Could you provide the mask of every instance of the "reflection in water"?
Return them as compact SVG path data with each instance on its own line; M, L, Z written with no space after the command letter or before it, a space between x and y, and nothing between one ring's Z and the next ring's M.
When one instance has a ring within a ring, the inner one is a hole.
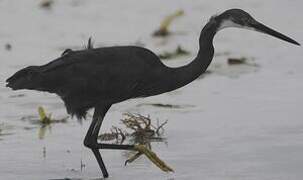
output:
M68 116L60 119L52 119L50 115L46 116L45 115L43 119L40 113L40 118L36 116L32 115L22 117L21 120L23 121L27 121L31 124L35 125L39 125L38 134L39 139L44 139L45 136L47 131L51 132L52 126L52 124L61 123L67 123ZM31 127L24 127L24 129L29 130L34 129Z
M3 123L1 123L0 126L0 137L3 136L11 135L14 134L6 131L13 129L12 128L14 127L6 125ZM0 140L3 140L1 137Z
M51 127L52 129L51 124L42 124L38 131L38 135L39 139L44 139L44 138L46 134L47 129L51 134Z

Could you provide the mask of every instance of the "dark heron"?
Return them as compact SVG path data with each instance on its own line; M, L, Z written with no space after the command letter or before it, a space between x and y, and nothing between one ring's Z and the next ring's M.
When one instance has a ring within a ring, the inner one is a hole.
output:
M57 59L47 64L40 66L29 66L17 72L11 77L6 80L7 86L14 90L25 89L44 91L59 95L64 102L68 113L74 115L78 118L84 118L88 109L94 108L94 113L92 121L84 140L84 145L92 150L97 160L104 177L108 177L108 173L101 157L99 149L113 149L134 150L134 145L119 145L98 143L97 138L104 116L113 104L133 98L152 96L175 90L188 84L204 73L211 62L214 54L213 39L216 33L221 29L231 27L246 28L268 34L293 44L300 45L298 42L258 22L246 12L240 9L230 9L218 15L211 17L201 32L199 40L199 50L195 59L187 65L176 68L172 68L165 66L155 54L149 50L141 47L129 46L121 46L94 48L90 45L87 49L77 51L67 50Z

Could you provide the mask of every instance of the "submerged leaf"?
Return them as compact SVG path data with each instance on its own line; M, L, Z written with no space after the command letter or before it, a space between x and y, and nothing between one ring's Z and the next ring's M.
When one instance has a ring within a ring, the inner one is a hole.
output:
M128 159L125 163L130 163L134 161L136 159L141 155L143 154L152 162L159 168L163 171L166 172L174 172L174 170L170 167L156 155L157 154L153 152L145 146L143 145L136 145L135 144L134 149L138 151L139 152L132 157Z
M166 172L174 172L174 170L170 167L155 154L157 153L152 152L150 149L143 145L138 144L140 145L134 145L134 150L138 151L137 153L125 161L125 165L128 165L126 164L131 163L142 155L144 154L150 161L163 171Z
M51 121L50 116L52 115L46 116L46 114L43 107L39 106L38 109L38 111L41 123L44 124L49 124Z
M168 29L169 25L173 22L172 21L178 17L182 16L184 13L184 11L183 10L179 10L170 15L164 18L160 25L159 29L154 32L153 35L154 36L165 36L169 35L169 31Z

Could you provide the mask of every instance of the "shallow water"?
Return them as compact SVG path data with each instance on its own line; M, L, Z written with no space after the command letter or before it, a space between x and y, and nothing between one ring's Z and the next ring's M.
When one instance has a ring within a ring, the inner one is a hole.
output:
M150 115L153 119L168 120L165 133L167 143L152 143L153 150L166 162L175 169L175 173L163 173L144 157L125 167L126 152L102 150L102 154L110 174L110 179L162 179L169 180L178 179L243 180L276 179L303 179L303 154L303 124L302 119L303 95L302 48L294 46L258 33L235 29L228 29L219 33L215 39L216 52L224 55L216 56L210 68L211 73L183 88L163 95L142 99L132 100L115 105L110 110L105 119L102 131L108 131L112 125L118 125L123 112L132 112ZM40 9L38 1L32 0L21 1L3 0L0 3L0 57L1 61L0 72L0 158L0 179L30 179L97 179L101 175L96 161L90 150L84 148L82 141L91 120L83 121L81 125L77 120L69 118L66 123L53 124L42 131L40 125L21 117L37 118L37 106L42 106L56 118L66 117L66 112L60 99L52 94L29 91L12 91L5 87L5 79L19 69L28 65L45 63L59 56L64 48L81 48L92 35L97 47L121 44L133 44L139 41L157 53L176 48L178 43L191 52L191 55L164 62L172 67L188 63L198 49L197 38L202 27L212 14L233 7L245 9L262 22L303 42L303 24L295 20L303 16L301 0L285 1L279 0L229 1L224 3L218 0L206 2L192 1L124 1L118 0L106 1L88 0L90 1L76 0L56 1L50 10ZM172 24L173 35L164 40L154 39L150 36L164 16L178 9L184 9L185 15ZM251 59L259 66L226 66L226 58L243 56ZM147 105L156 103L178 105L183 108L166 108ZM13 48L9 51L5 50L5 43L10 43ZM85 166L81 171L81 164Z

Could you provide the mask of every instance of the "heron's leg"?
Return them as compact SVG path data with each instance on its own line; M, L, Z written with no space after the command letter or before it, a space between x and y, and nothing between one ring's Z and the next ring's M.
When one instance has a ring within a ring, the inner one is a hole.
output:
M102 124L102 120L96 122L94 127L92 131L92 139L97 141L95 141L93 142L94 144L93 146L98 149L109 149L126 150L134 150L134 146L132 145L125 145L109 144L99 143L97 142L99 132ZM109 107L108 108L109 110Z
M134 146L132 145L125 145L111 144L97 143L97 142L96 140L96 144L93 145L98 149L109 149L126 150L133 150L134 148ZM92 133L92 137L94 137L91 139L95 139L97 140L98 138L99 131L102 123L101 121L98 121L96 124L94 129Z
M132 145L124 145L106 144L98 143L97 140L99 131L101 127L104 117L106 113L110 107L110 105L106 106L99 106L95 108L95 112L94 113L92 122L85 137L84 141L84 145L92 150L97 160L104 177L108 177L108 173L106 169L105 165L100 154L99 149L113 149L134 150L134 146Z
M102 122L106 113L110 107L111 106L103 106L101 107L99 106L95 108L95 112L94 113L92 122L85 137L84 141L84 145L92 150L96 158L103 175L105 178L108 177L108 173L106 169L105 165L103 161L97 146L97 139L96 132L99 132Z

